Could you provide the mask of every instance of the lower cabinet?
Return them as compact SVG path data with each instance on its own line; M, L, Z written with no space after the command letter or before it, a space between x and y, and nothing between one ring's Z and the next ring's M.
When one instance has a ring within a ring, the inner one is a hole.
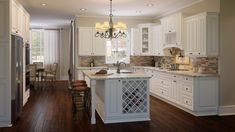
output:
M100 80L96 81L97 88L96 89L96 105L97 111L104 123L115 123L122 122L143 121L150 120L149 109L149 91L148 86L149 82L148 79L122 79L114 80L110 79L108 80Z
M215 115L217 114L218 108L218 81L219 83L218 77L207 77L203 76L197 77L178 75L176 75L172 73L165 73L160 71L154 70L147 70L146 74L151 75L152 75L152 77L150 83L150 94L167 102L192 114L196 116Z

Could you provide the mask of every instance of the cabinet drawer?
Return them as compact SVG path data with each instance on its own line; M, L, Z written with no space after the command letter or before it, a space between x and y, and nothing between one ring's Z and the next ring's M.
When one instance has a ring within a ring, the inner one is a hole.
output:
M182 84L182 87L181 92L188 95L192 95L193 93L193 86L190 84Z
M183 78L182 76L182 80L187 83L192 83L193 82L193 78L191 77L184 76Z
M181 98L181 102L183 105L184 106L187 108L192 109L193 107L193 102L192 98L184 95L182 95Z
M167 90L159 89L156 90L156 91L158 95L164 97L168 97L168 93L169 94Z
M169 80L161 79L163 78L158 78L157 81L158 84L162 86L165 86L166 87L170 85L170 81Z

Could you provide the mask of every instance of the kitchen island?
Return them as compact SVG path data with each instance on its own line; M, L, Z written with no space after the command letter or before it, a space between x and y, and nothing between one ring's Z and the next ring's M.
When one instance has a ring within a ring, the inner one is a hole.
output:
M83 71L84 78L87 77L90 79L91 95L91 123L94 124L96 123L95 114L95 110L97 111L104 123L132 122L133 121L146 121L150 120L149 107L149 82L150 76L145 74L129 73L121 73L119 74L114 71L108 71L108 73L103 75L96 75L94 71Z

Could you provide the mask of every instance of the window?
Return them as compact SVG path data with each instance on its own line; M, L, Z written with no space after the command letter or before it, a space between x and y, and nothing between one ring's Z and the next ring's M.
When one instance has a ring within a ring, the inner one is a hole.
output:
M37 62L43 62L44 60L44 34L43 30L31 30L31 61L32 63Z
M127 38L123 38L117 39L107 40L106 43L106 64L110 64L115 63L118 61L119 61L127 63L131 62L130 61L130 43L128 37Z

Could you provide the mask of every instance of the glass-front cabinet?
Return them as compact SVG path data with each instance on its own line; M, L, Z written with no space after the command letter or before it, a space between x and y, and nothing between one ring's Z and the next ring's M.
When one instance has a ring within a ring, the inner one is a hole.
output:
M141 35L142 39L141 42L142 48L143 49L141 49L143 54L148 53L149 53L149 28L148 27L145 27L141 28L142 37Z
M141 47L141 54L144 55L150 55L151 53L151 47L152 43L151 45L152 41L151 43L152 39L152 31L151 26L153 26L153 24L139 24L138 26L140 30Z

